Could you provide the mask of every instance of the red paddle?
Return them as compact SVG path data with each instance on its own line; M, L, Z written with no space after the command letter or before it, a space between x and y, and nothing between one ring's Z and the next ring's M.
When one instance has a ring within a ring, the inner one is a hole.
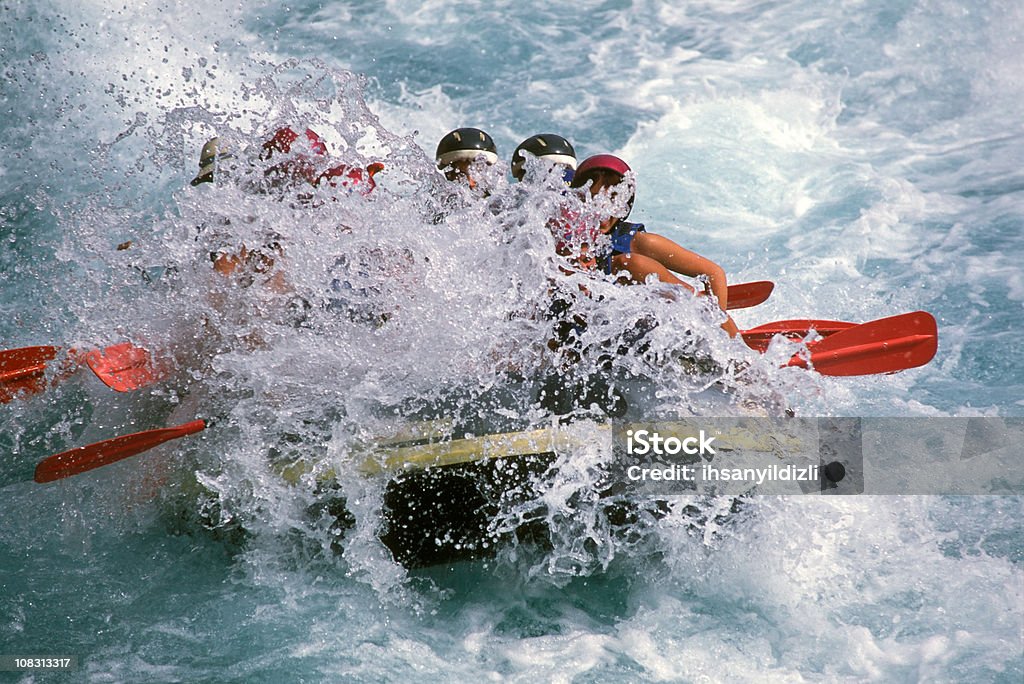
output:
M810 361L816 371L824 375L843 376L890 373L924 365L933 358L937 350L937 325L935 320L928 312L919 311L859 324L834 333L822 340L811 343L808 348L811 353ZM807 367L807 361L798 355L790 359L789 366Z
M132 391L163 380L170 374L169 364L164 360L156 361L148 350L126 342L109 346L102 350L95 350L86 354L86 361L92 371L109 387L120 392Z
M133 456L165 442L201 431L206 428L206 421L198 419L175 427L150 430L109 439L83 447L79 447L47 457L37 465L35 472L35 481L41 483L51 482L94 469Z
M788 338L796 340L803 340L813 330L823 337L827 337L839 331L854 327L858 324L848 322L824 320L798 319L769 323L741 332L743 338L747 345L756 350L762 352L766 351L774 336L780 334Z
M45 389L45 377L46 363L57 357L58 349L53 346L34 346L16 349L0 351L0 403L7 403L18 393L30 394L39 392Z
M774 288L774 283L770 281L757 281L753 282L737 284L728 286L728 300L727 309L730 310L753 307L762 303L768 299Z
M149 351L128 342L124 342L84 354L84 360L102 382L113 389L122 392L132 391L166 379L170 375L171 367L167 360L154 360ZM46 345L7 350L0 350L0 403L7 403L20 393L29 394L38 393L46 388L45 375L48 363L56 358L61 350L57 347ZM75 371L83 360L83 356L74 350L69 350L67 358L54 382Z

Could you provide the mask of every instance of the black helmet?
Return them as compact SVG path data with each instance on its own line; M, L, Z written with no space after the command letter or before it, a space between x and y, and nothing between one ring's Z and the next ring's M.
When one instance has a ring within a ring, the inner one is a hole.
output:
M526 158L522 151L528 152L536 157L547 158L550 162L564 165L575 171L577 163L575 151L571 143L563 137L555 134L546 133L532 136L521 142L512 154L511 165L511 172L516 179L521 180L525 174Z
M483 131L475 128L461 128L450 132L442 138L438 145L435 156L438 168L444 168L456 161L473 160L482 156L488 164L494 164L498 158L496 147L494 142L490 135Z

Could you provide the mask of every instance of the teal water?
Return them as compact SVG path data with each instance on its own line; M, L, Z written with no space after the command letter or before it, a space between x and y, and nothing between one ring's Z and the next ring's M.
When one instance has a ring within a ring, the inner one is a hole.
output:
M509 246L494 246L494 218L462 214L439 226L426 221L434 145L452 127L477 125L492 133L504 158L527 135L552 129L572 140L581 156L612 150L632 163L640 186L633 218L722 263L733 283L770 278L777 288L767 303L735 314L740 327L804 316L859 321L923 308L939 320L940 351L927 367L880 378L819 378L758 366L759 387L726 380L726 397L659 369L649 409L729 414L781 398L801 415L1021 416L1024 381L1019 325L1024 299L1020 36L1024 20L1019 3L928 0L827 5L804 2L587 2L565 7L438 2L204 4L202 12L172 3L9 3L0 9L0 242L0 337L4 349L33 344L102 345L126 339L174 348L183 374L156 389L120 396L83 373L36 397L0 406L0 654L77 654L82 666L55 681L795 681L1019 681L1024 670L1021 501L1019 497L755 497L739 517L677 512L618 537L586 500L591 452L572 454L578 471L547 499L556 542L550 550L510 544L493 560L407 571L376 541L382 483L353 476L341 479L356 525L339 540L315 482L286 485L267 463L290 459L343 464L360 438L385 431L395 419L385 409L445 401L466 425L537 419L535 408L517 404L508 417L483 400L505 357L530 364L531 328L506 312L545 294L545 242L535 233ZM395 317L379 330L315 312L305 328L280 324L280 299L249 290L220 318L195 227L226 217L247 240L273 230L287 240L293 289L315 303L327 297L335 256L404 246L415 254L407 279L374 295ZM202 142L217 133L241 147L258 144L276 126L297 121L317 129L338 157L387 164L376 196L299 209L189 182ZM48 486L30 482L34 464L51 453L128 432L184 422L200 415L219 419L202 437ZM731 352L699 312L631 291L609 298L610 317L651 310L664 321L652 343L668 352L698 329L697 344L719 359ZM3 672L3 681L50 681L50 676Z

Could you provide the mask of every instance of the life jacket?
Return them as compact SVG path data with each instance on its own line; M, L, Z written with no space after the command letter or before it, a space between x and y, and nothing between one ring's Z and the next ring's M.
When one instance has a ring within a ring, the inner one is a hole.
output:
M597 265L608 274L611 274L611 260L615 255L631 253L631 243L636 233L645 231L645 225L620 219L607 234L603 234L593 220L588 220L572 210L563 209L561 218L551 220L549 224L556 236L556 249L560 255L577 259L581 265Z
M596 266L596 260L607 247L607 241L601 233L596 222L572 209L562 208L560 216L549 220L548 227L552 232L556 240L556 252L561 256L566 257L583 268L592 268Z
M630 222L620 219L608 233L602 235L605 241L603 244L604 248L600 253L594 255L594 265L608 275L613 275L613 258L617 255L623 254L627 255L631 253L631 244L633 237L639 232L646 230L643 224Z
M644 224L631 222L620 219L608 234L611 240L611 245L612 249L611 256L618 254L631 254L631 243L634 236L639 232L645 232Z

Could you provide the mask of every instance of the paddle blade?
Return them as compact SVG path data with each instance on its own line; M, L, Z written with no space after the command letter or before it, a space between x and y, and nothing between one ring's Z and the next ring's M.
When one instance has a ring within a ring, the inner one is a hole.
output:
M164 380L170 373L169 364L154 360L149 350L124 342L89 352L86 356L86 361L90 368L104 384L116 391L123 392L133 391Z
M933 358L937 350L937 327L934 317L927 313L919 311L860 324L833 334L808 346L814 368L823 375L846 376L890 373L924 365ZM788 365L806 367L805 359L795 355Z
M39 463L35 471L35 481L39 483L51 482L94 469L141 453L168 441L196 433L206 428L205 420L199 419L175 427L150 430L110 439L50 456Z
M749 347L761 352L765 352L776 334L780 334L790 339L801 340L807 337L812 329L823 337L827 337L835 333L853 327L858 324L848 322L824 320L798 319L769 323L741 332L742 337Z
M743 283L728 286L728 296L727 309L731 310L751 307L761 304L769 298L774 288L774 283L770 281L757 281L749 283Z
M57 356L58 348L53 346L33 346L23 348L0 351L0 403L7 403L19 393L33 394L44 390L46 385L45 378L46 364Z

